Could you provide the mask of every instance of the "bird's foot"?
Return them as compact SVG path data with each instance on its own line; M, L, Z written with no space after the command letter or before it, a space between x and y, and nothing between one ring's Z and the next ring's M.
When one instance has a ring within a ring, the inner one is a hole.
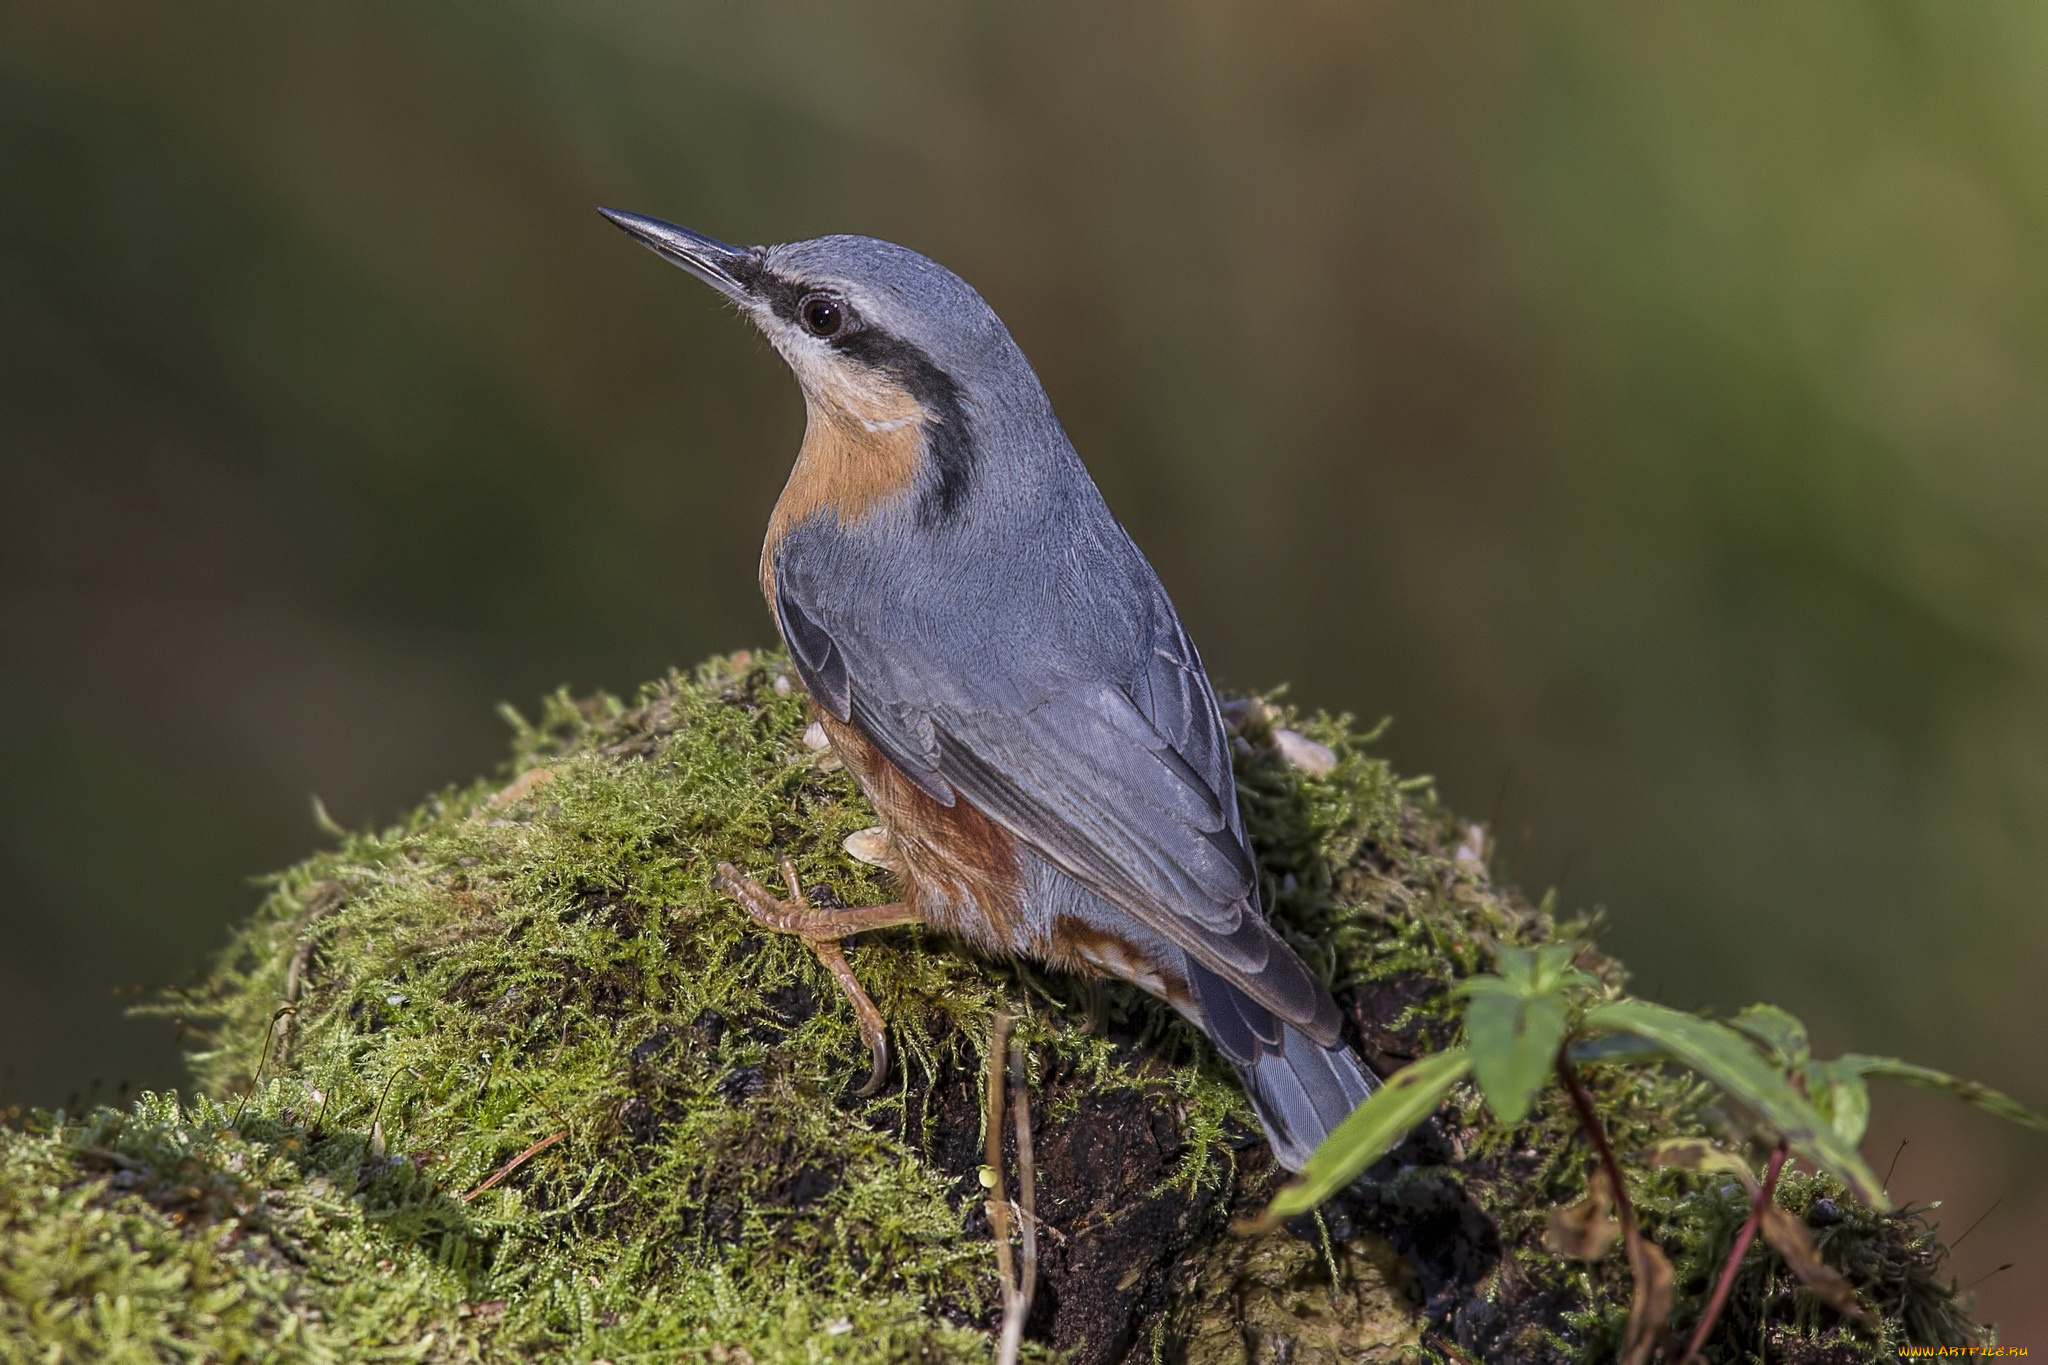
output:
M767 930L794 935L807 943L847 997L874 1064L870 1078L856 1093L864 1097L878 1092L889 1071L886 1026L883 1016L858 981L844 955L840 940L862 930L918 922L920 917L905 902L869 907L821 908L810 905L792 862L784 857L779 865L789 898L779 900L753 878L742 873L730 862L718 863L716 885L740 902L751 918Z

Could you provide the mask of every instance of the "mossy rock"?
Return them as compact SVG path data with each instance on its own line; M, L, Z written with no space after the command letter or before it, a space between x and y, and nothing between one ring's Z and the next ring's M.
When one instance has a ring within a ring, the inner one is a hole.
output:
M882 1094L856 1096L868 1065L850 1010L802 944L760 932L710 884L721 858L772 881L775 856L792 857L815 895L866 903L890 892L841 842L876 818L845 774L801 743L808 717L777 656L740 656L650 686L637 704L555 697L537 725L521 723L508 779L443 793L389 831L353 834L280 877L203 988L164 1007L196 1033L199 1096L147 1095L126 1111L32 1115L0 1133L0 1357L9 1360L957 1360L989 1357L1000 1300L981 1177L984 1053L995 1013L1015 1014L1032 1072L1041 1276L1025 1356L1079 1360L1596 1360L1612 1357L1630 1297L1619 1256L1583 1267L1541 1249L1545 1212L1583 1193L1588 1155L1555 1092L1520 1129L1495 1130L1468 1089L1322 1216L1255 1240L1230 1233L1281 1181L1235 1080L1202 1038L1156 1001L1111 985L1102 1028L1091 1029L1086 986L912 929L851 945L851 963L890 1021L896 1066ZM1383 1073L1456 1038L1448 985L1488 964L1491 943L1555 937L1549 915L1491 882L1479 833L1450 819L1423 782L1400 782L1344 721L1250 707L1239 748L1241 793L1276 924L1335 988L1357 1046ZM1911 1342L1976 1341L1920 1220L1859 1211L1818 1177L1792 1177L1784 1195L1884 1320L1852 1330L1754 1251L1710 1355L1717 1360L1865 1360ZM1675 1172L1634 1169L1631 1191L1678 1270L1680 1323L1692 1320L1742 1215L1741 1195ZM1618 1148L1716 1127L1706 1095L1679 1075L1607 1067L1588 1074ZM1336 753L1327 775L1299 772L1270 742L1275 717ZM1618 987L1620 969L1588 948L1579 963Z

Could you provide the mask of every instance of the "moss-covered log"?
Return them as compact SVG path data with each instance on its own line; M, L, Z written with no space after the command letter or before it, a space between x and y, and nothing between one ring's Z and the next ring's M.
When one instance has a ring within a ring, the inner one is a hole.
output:
M1585 1267L1542 1250L1546 1211L1584 1193L1588 1153L1554 1088L1515 1132L1493 1129L1468 1089L1322 1217L1255 1240L1228 1231L1280 1181L1236 1083L1201 1038L1155 1001L1112 985L1103 1027L1092 1030L1085 986L909 929L852 946L851 963L891 1022L897 1067L881 1095L855 1096L868 1067L849 1008L800 943L760 933L710 885L720 858L771 878L775 855L791 856L815 893L860 903L889 893L841 844L875 818L844 773L802 743L808 716L776 658L734 657L650 687L636 705L557 698L519 737L505 780L442 793L393 830L352 835L283 875L202 990L167 1007L196 1032L199 1096L148 1095L128 1110L28 1117L0 1133L0 1356L11 1360L564 1358L586 1360L977 1359L989 1356L1000 1296L981 1180L983 1052L994 1012L1011 1012L1031 1058L1041 1265L1026 1354L1083 1360L1599 1360L1613 1355L1630 1296L1619 1255ZM1487 964L1490 943L1555 937L1559 926L1489 878L1482 833L1449 819L1424 783L1400 783L1341 719L1279 717L1335 753L1330 772L1305 773L1273 742L1274 711L1247 707L1239 748L1240 786L1275 922L1334 986L1356 1045L1384 1073L1455 1038L1447 986ZM1913 1215L1870 1215L1812 1176L1790 1178L1781 1194L1882 1318L1875 1330L1851 1329L1753 1251L1710 1354L1715 1360L1862 1361L1900 1344L1975 1340L1931 1236ZM1630 1172L1637 1208L1678 1269L1678 1323L1692 1321L1743 1214L1742 1195L1672 1170ZM1606 1068L1588 1074L1618 1149L1715 1127L1704 1094L1677 1075ZM1619 967L1587 949L1580 964L1618 985Z

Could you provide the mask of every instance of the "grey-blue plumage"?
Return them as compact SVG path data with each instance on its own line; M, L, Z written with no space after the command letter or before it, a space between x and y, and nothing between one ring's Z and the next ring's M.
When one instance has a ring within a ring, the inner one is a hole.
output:
M654 221L613 214L628 230L721 289L760 325L804 385L812 427L764 549L763 580L801 680L822 711L853 729L940 810L971 807L1013 839L1023 878L1003 934L981 933L933 891L924 913L991 946L1062 959L1064 938L1117 944L1085 960L1161 994L1200 1026L1238 1070L1282 1164L1294 1169L1373 1087L1370 1075L1340 1037L1340 1015L1327 989L1265 921L1255 863L1236 800L1229 739L1202 664L1154 570L1104 503L1011 334L973 288L920 254L873 238L833 237L762 249L731 249Z

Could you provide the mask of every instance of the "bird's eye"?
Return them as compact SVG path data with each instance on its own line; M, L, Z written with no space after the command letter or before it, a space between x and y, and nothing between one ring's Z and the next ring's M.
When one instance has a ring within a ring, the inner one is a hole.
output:
M802 300L799 311L804 328L817 337L829 337L839 332L845 322L845 309L838 300L827 295L814 295Z

